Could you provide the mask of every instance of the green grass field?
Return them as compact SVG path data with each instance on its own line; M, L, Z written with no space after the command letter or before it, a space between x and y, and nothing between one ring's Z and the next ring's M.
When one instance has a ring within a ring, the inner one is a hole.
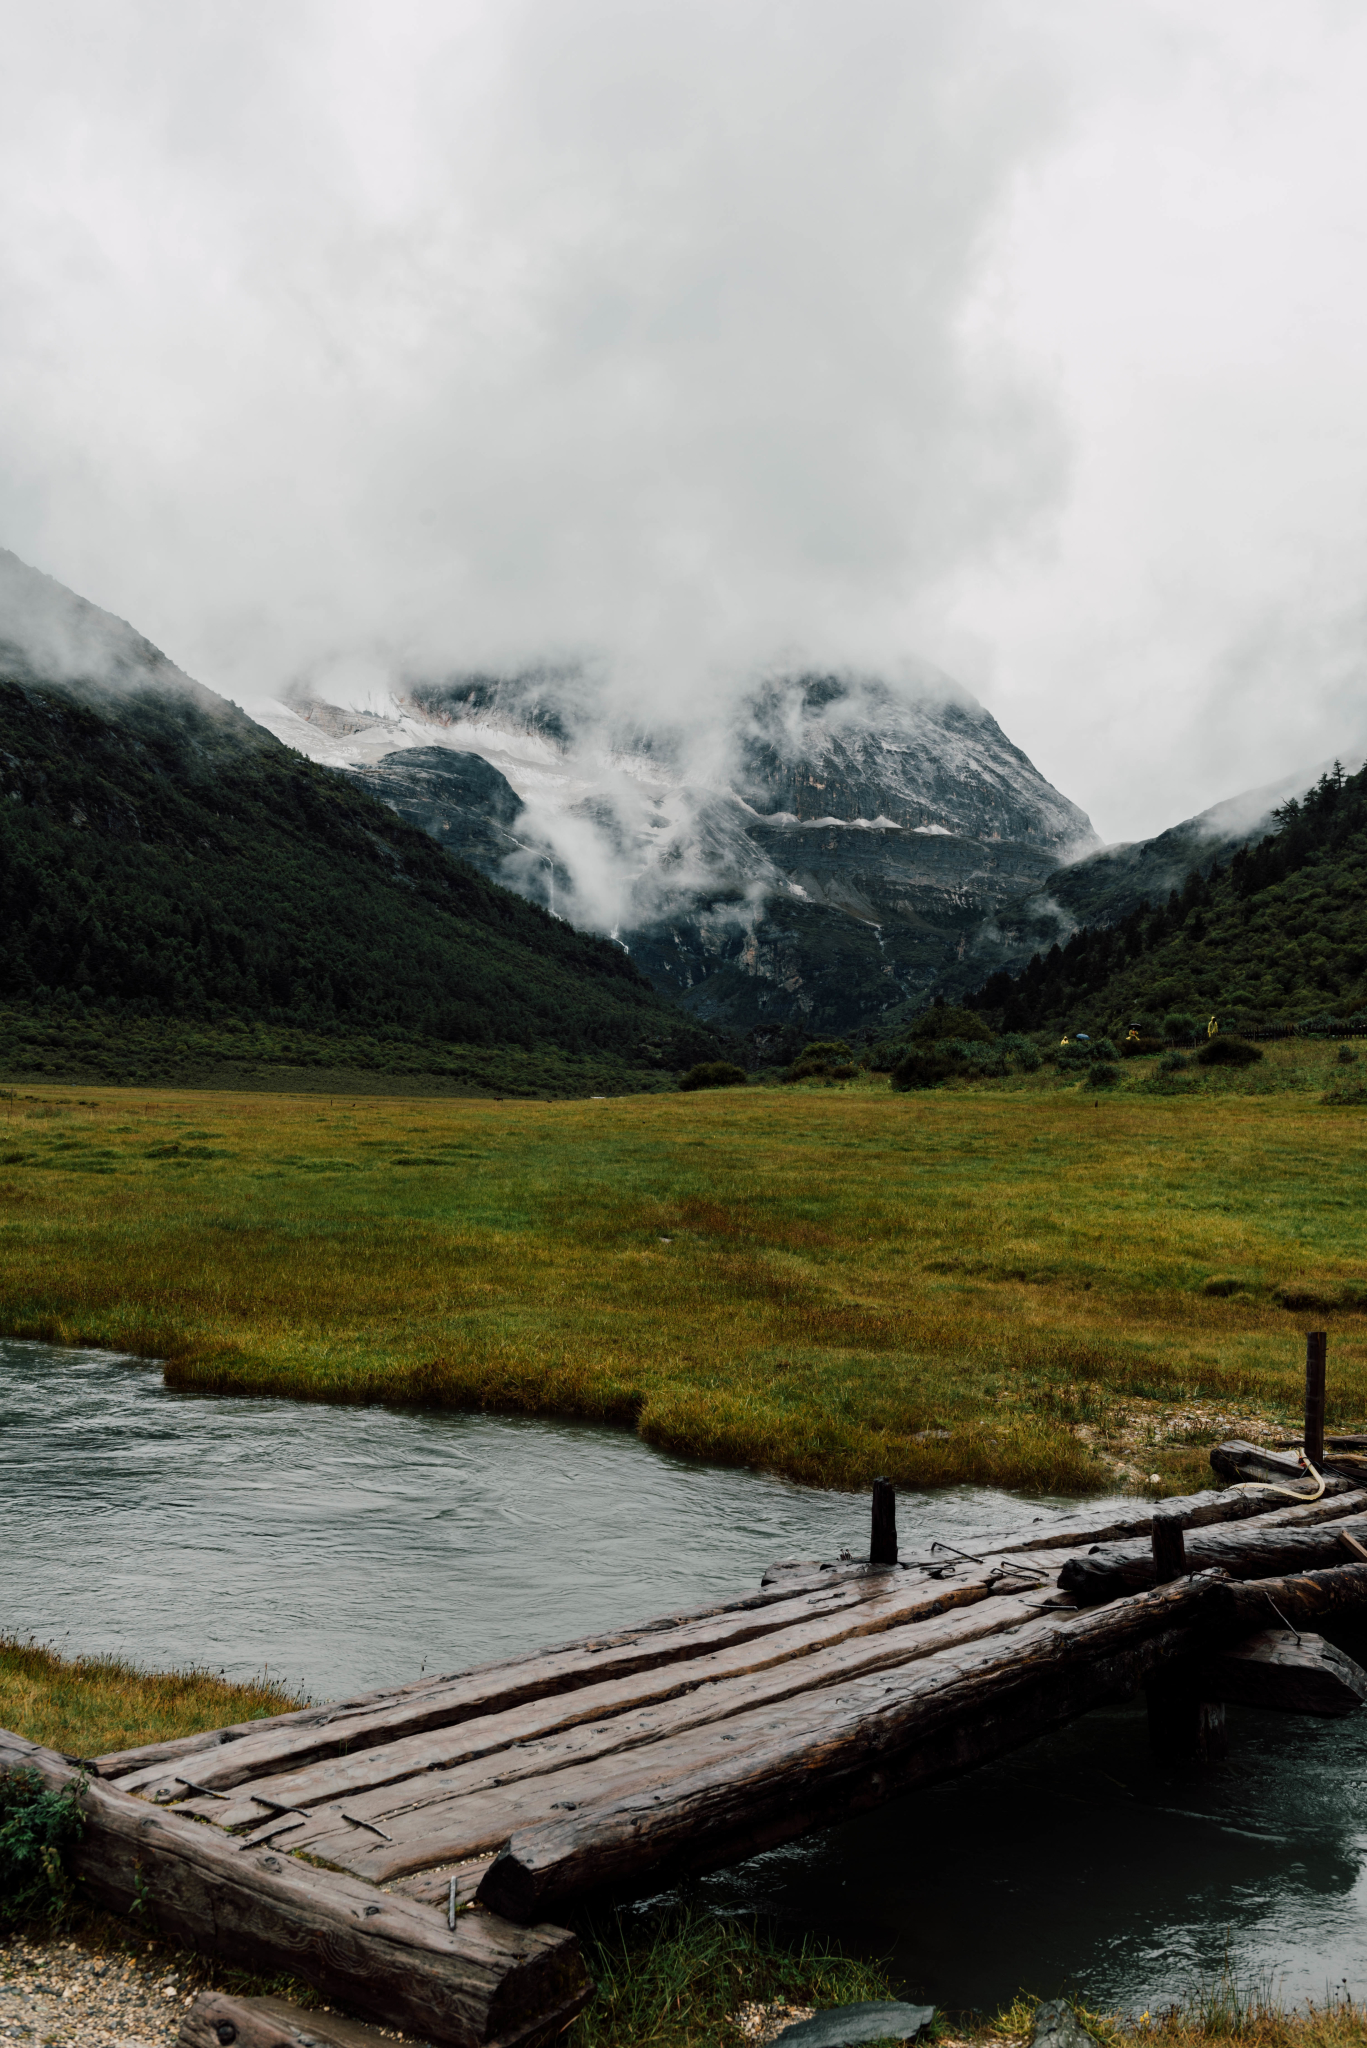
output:
M1290 1044L1235 1081L1126 1078L1103 1095L1040 1076L898 1096L875 1076L843 1087L765 1088L590 1101L510 1102L20 1087L0 1108L0 1326L8 1333L159 1355L177 1386L318 1399L414 1401L605 1419L683 1453L777 1469L815 1484L862 1485L880 1471L909 1486L964 1480L1069 1491L1126 1481L1180 1489L1198 1480L1214 1436L1293 1422L1299 1408L1305 1327L1330 1328L1330 1422L1355 1425L1367 1411L1367 1302L1360 1228L1367 1117L1359 1105L1322 1103L1334 1048Z

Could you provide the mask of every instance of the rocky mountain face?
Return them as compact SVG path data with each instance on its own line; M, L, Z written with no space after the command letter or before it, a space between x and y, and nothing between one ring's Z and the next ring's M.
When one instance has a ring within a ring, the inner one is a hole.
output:
M380 710L355 711L307 698L262 714L274 731L315 758L351 768L368 790L464 860L577 923L612 934L648 976L702 1019L746 1031L759 1043L786 1029L844 1032L921 1001L967 953L993 912L1036 889L1066 861L1098 844L1085 813L1051 787L981 705L946 678L927 671L895 682L861 676L801 675L769 679L722 715L643 719L622 713L580 671L542 670L508 678L474 675L410 682Z

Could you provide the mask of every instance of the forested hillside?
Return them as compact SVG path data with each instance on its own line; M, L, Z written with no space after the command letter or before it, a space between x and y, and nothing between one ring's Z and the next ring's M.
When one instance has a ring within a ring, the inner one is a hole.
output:
M1143 903L1121 921L1081 927L1067 942L1035 956L1021 974L996 974L968 1001L1008 1030L1097 1028L1111 1033L1176 1012L1217 1016L1223 1029L1347 1018L1367 1009L1367 769L1348 777L1337 767L1304 796L1276 810L1277 829L1221 867L1218 860L1190 872L1183 886L1156 904Z
M622 1086L716 1055L717 1041L656 995L619 946L583 934L456 863L347 778L294 754L233 707L192 685L56 683L36 677L13 657L0 672L0 1000L14 1012L139 1024L180 1018L214 1026L232 1018L365 1043L367 1065L386 1041L439 1047L547 1049L619 1068Z

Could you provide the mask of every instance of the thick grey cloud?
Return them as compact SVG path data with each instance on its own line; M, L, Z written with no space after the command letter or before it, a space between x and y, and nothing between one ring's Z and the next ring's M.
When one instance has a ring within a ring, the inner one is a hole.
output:
M1036 5L1027 0L573 0L481 4L63 0L10 14L0 86L0 542L136 623L190 671L248 703L295 679L358 700L403 667L592 656L644 713L707 705L782 652L870 667L919 654L963 675L1047 771L1113 835L1147 828L1356 739L1367 409L1356 389L1364 295L1343 261L1363 232L1358 118L1367 32L1340 6L1217 0L1199 13L1162 0Z

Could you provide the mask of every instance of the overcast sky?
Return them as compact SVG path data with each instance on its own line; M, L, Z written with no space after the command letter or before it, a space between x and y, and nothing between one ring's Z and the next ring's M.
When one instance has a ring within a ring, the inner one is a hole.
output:
M1367 480L1367 9L1333 0L512 0L50 0L7 12L0 107L0 542L135 624L200 679L247 703L300 677L352 695L397 668L599 653L648 713L709 694L773 657L876 666L919 654L958 675L1109 840L1150 832L1241 788L1367 742L1363 681Z

